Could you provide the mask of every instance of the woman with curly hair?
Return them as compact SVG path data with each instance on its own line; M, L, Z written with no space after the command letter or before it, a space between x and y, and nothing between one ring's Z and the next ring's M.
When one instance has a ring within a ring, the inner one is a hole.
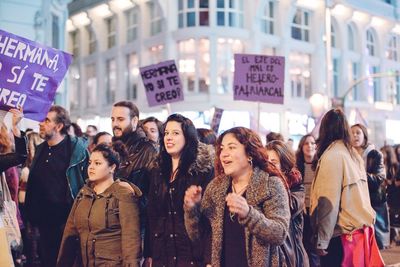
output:
M279 266L286 265L286 260L283 252L280 248L288 233L290 217L290 211L288 197L288 186L284 177L276 167L269 163L267 154L259 136L251 130L243 127L236 127L226 131L219 136L216 146L216 176L206 188L198 186L192 186L186 191L184 204L185 214L185 225L191 240L197 240L208 234L207 221L211 226L211 263L212 267L227 266L233 267L258 266ZM201 195L205 189L204 196Z
M290 191L290 197L289 199L291 215L291 224L289 230L289 234L285 241L289 245L282 248L292 248L290 249L284 249L289 266L298 267L305 267L309 266L309 262L307 254L303 245L303 227L304 223L303 216L303 211L305 207L304 202L304 186L302 182L302 177L295 164L295 156L292 151L284 142L277 140L267 143L266 148L269 160L282 172L288 183Z

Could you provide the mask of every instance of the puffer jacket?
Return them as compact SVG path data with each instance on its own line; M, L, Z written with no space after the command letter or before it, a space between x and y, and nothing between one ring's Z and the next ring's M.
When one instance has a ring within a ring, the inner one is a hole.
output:
M120 266L129 267L139 266L141 257L141 244L138 199L141 194L140 190L136 187L132 185L133 191L121 185L117 180L110 187L100 194L96 194L89 183L82 188L79 193L70 212L64 232L57 262L58 267L80 266L89 267L111 266L116 267Z
M145 257L151 257L153 260L153 267L162 266L195 266L204 266L204 262L209 258L209 247L206 247L206 243L205 239L191 242L185 228L184 221L183 200L186 189L192 185L198 185L205 189L214 175L214 171L212 161L212 153L206 145L199 143L198 151L196 160L190 165L188 173L177 176L173 183L166 184L166 177L161 176L159 167L155 166L151 180L147 210L147 223L145 245Z

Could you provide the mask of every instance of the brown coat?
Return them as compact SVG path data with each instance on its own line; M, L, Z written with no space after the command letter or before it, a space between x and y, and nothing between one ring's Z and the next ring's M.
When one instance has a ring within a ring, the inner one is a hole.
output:
M139 221L138 198L141 194L140 190L135 187L134 192L122 186L116 181L110 187L100 194L96 194L92 188L87 184L80 191L76 199L72 208L65 228L57 262L57 267L80 266L88 267L111 266L125 266L123 267L139 266L141 255L141 242Z
M248 266L252 267L273 266L286 266L285 259L282 251L279 247L284 241L288 232L290 213L288 198L288 194L282 181L277 177L271 177L265 172L255 168L249 185L246 191L246 200L250 207L249 213L245 219L240 219L239 222L245 229L245 242ZM205 191L204 196L201 202L201 208L199 205L191 211L185 209L185 224L188 235L193 240L200 238L203 233L204 229L200 222L201 215L205 216L209 221L212 229L212 245L211 266L218 267L221 265L221 259L223 243L223 227L224 213L226 202L226 197L231 178L222 175L212 180Z

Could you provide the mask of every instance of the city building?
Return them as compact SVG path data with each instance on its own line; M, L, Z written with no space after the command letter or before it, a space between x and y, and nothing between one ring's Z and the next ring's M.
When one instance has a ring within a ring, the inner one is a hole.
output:
M68 48L75 58L68 77L71 114L82 124L97 124L101 128L109 130L111 105L118 100L129 99L134 101L143 113L142 118L152 114L163 120L171 112L180 112L194 120L197 126L207 126L210 122L214 108L224 109L220 130L240 125L253 128L264 134L268 131L278 131L295 139L313 129L316 119L333 104L343 104L351 122L364 120L371 131L371 138L378 146L386 142L400 143L400 136L394 134L400 130L400 78L397 74L400 70L400 0L278 0L75 0L68 5L70 16L66 26L68 34ZM234 53L277 55L286 57L284 105L239 101L233 101ZM139 67L174 59L178 66L183 87L185 101L169 105L150 108L147 103L144 87L139 72Z

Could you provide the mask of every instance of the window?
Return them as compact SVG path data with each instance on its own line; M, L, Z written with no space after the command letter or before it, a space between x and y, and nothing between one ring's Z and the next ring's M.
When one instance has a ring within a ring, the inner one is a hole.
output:
M332 84L333 96L337 98L338 96L339 98L339 80L340 82L339 75L339 68L340 70L339 62L340 62L338 58L333 58L332 63Z
M348 68L349 74L348 72L349 82L349 86L358 80L360 76L360 66L358 62L351 62L348 64ZM360 84L358 84L354 86L350 95L348 96L350 100L357 101L361 100L360 99Z
M161 9L158 5L158 4L153 1L148 1L147 4L149 12L150 22L150 35L152 36L157 34L161 32L162 30L162 16Z
M218 71L217 76L217 93L224 94L232 91L233 83L234 61L234 54L239 53L244 53L244 45L241 40L227 39L223 38L219 38L217 45L217 67Z
M390 38L387 49L386 53L386 57L391 60L396 61L400 60L399 59L399 41L399 36L394 34L390 36Z
M380 83L380 79L378 78L371 78L369 79L368 80L368 88L369 88L368 92L370 92L372 91L373 98L373 102L381 101ZM379 67L377 66L369 66L368 69L367 75L371 75L379 73ZM371 93L368 94L371 95Z
M87 31L89 41L88 42L88 46L89 44L88 50L89 54L92 54L96 52L97 42L95 34L93 30L88 26L86 29Z
M366 33L366 44L367 54L370 56L375 56L376 54L376 47L374 35L372 29L368 29Z
M199 39L191 39L178 42L179 64L179 68L182 85L186 92L192 92L207 93L209 90L209 81L210 47L210 43L208 39L203 38Z
M335 27L332 24L331 27L331 47L333 48L337 48L337 35Z
M297 98L309 98L311 95L311 57L309 54L296 52L290 52L289 59L291 63L290 66L291 92L292 97Z
M116 61L115 59L111 59L107 61L106 66L106 97L105 95L106 103L104 104L111 104L115 102L116 91L117 87L117 74Z
M244 23L243 22L243 0L218 0L216 1L217 7L217 26L225 26L242 28Z
M396 83L395 94L394 98L395 98L397 106L398 105L400 105L400 72L398 71L396 71L396 75L397 74L395 78L396 78Z
M164 56L163 55L164 51L163 49L163 45L157 45L159 46L154 46L149 49L150 59L150 64L155 64L160 62L164 60Z
M178 0L178 19L179 23L178 24L179 28L199 26L209 26L209 0Z
M128 55L127 56L127 65L126 82L127 80L126 87L126 99L131 100L137 99L137 88L139 80L138 78L139 76L140 71L139 70L139 66L138 57L136 53L132 53Z
M59 17L53 14L52 17L52 47L57 49L61 48L59 46L60 33L59 24Z
M86 104L87 108L92 108L96 107L97 101L97 83L96 70L96 66L95 64L91 64L86 66L87 91Z
M78 30L71 32L70 34L72 46L72 53L75 58L78 57L79 57L79 34Z
M106 19L107 35L107 44L108 50L116 45L116 19L117 18L114 17Z
M310 15L309 11L306 11L298 8L292 22L291 33L292 38L298 40L308 42L310 41Z
M274 9L274 2L272 1L268 1L265 5L264 11L264 15L261 19L261 31L267 34L269 34L273 35L274 33L274 22L275 18Z
M352 51L355 51L355 34L354 29L352 25L348 25L347 27L348 37L348 49Z
M137 39L138 37L138 31L139 13L139 9L136 7L131 9L126 12L127 32L127 41L128 43L133 41Z
M71 79L69 91L69 99L71 111L72 110L79 109L81 96L80 95L81 90L80 89L80 81L81 83L79 68L78 69L78 64L72 64L70 67L70 73Z

